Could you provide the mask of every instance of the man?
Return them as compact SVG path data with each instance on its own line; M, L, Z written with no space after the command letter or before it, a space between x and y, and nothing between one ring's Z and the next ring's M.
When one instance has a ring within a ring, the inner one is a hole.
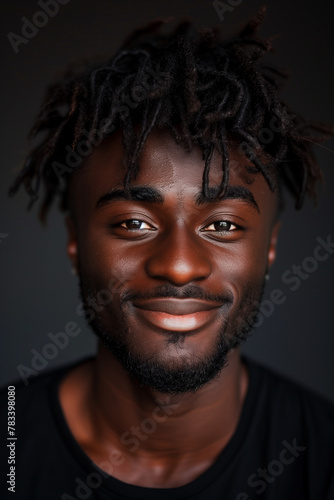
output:
M41 179L47 189L40 213L43 220L54 197L60 193L63 209L67 211L68 254L79 277L83 306L81 310L100 341L96 357L35 379L27 387L16 385L17 442L8 440L16 455L11 475L16 478L16 498L33 499L170 499L220 499L283 498L322 500L334 498L333 465L333 406L241 356L239 348L254 324L268 272L275 259L283 185L291 189L299 209L306 193L315 196L315 186L321 175L312 153L309 140L318 129L321 141L332 132L329 127L308 124L279 101L277 89L282 74L258 61L270 48L270 42L257 38L256 31L264 15L261 11L237 37L224 41L208 29L196 34L184 23L171 34L158 34L159 22L135 33L109 62L76 75L67 75L63 81L50 88L32 132L47 131L41 144L32 151L11 192L23 182L34 201Z

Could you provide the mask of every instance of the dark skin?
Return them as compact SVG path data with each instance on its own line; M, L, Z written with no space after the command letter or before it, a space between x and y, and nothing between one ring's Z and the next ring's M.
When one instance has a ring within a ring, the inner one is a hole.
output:
M163 203L119 199L96 204L111 189L122 188L125 171L120 167L122 155L119 133L108 139L95 150L84 168L75 175L70 187L70 215L67 220L69 235L68 254L73 264L97 290L105 289L113 275L122 280L120 291L134 290L141 293L151 291L156 285L171 284L179 291L193 284L206 293L219 294L229 291L233 296L233 303L227 310L223 303L208 312L188 316L181 327L186 329L180 341L171 343L161 325L167 316L169 328L177 329L178 317L148 313L147 317L135 306L125 309L130 334L129 346L143 356L156 359L163 367L178 366L204 358L213 350L218 330L228 316L231 325L239 315L241 302L248 288L258 290L275 258L279 224L276 220L277 198L260 174L247 174L242 165L249 164L234 148L230 148L232 163L230 185L244 187L251 191L254 201L244 196L196 205L195 198L201 190L204 163L200 152L196 147L189 153L176 144L167 132L152 132L148 138L141 157L141 170L132 185L156 188L164 199ZM72 370L61 384L59 396L66 420L76 440L88 456L102 469L122 481L139 486L169 488L183 485L195 479L211 466L234 434L239 420L248 386L248 373L240 357L239 347L228 353L228 362L219 375L193 393L168 395L134 381L100 340L97 358ZM114 307L113 326L116 332L122 314L115 296L115 302L105 307L101 314L103 324L111 330L108 309ZM218 186L221 179L221 160L218 153L213 157L209 186ZM126 446L120 439L124 433L133 438L136 431L138 446ZM154 432L143 432L143 420L156 420ZM221 227L216 221L226 221Z

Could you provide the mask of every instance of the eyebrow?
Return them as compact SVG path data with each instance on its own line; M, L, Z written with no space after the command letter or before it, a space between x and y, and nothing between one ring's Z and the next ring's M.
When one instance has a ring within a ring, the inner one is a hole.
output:
M162 205L164 201L164 197L162 195L157 189L151 187L139 186L131 187L127 190L123 189L113 189L101 196L98 200L95 207L97 209L115 201L123 200L134 201L147 202Z
M94 209L98 209L113 202L121 200L145 202L161 205L164 203L165 199L162 193L158 190L156 188L143 186L137 186L126 189L113 189L102 195L98 200ZM195 202L196 206L207 204L214 203L228 199L237 199L247 203L259 213L260 211L257 203L252 193L248 188L241 186L228 186L223 196L218 196L219 191L219 187L210 187L208 190L208 194L207 198L201 191L195 198Z
M206 197L202 192L197 195L195 202L197 206L199 206L208 203L214 203L228 199L237 199L243 201L247 203L259 213L260 213L259 207L254 197L252 192L247 188L243 186L227 186L227 187L223 196L218 196L220 188L216 187L210 187L208 190L208 196Z

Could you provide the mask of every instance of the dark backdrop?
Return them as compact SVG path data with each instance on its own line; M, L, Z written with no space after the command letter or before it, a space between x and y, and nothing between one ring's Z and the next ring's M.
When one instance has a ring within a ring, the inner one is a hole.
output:
M29 146L26 136L39 105L46 86L69 61L86 55L111 54L134 26L139 26L157 17L189 17L198 25L219 25L228 31L238 26L262 4L261 0L230 1L234 6L221 22L211 2L194 0L143 1L71 0L59 7L59 12L25 44L19 44L17 55L6 35L11 32L21 35L23 15L30 20L41 8L37 1L6 0L1 2L2 77L1 104L2 137L0 252L2 289L1 294L2 313L1 330L2 342L0 363L3 383L18 377L17 365L32 366L32 348L41 353L50 340L47 334L63 331L67 322L74 321L83 329L79 335L70 339L66 348L60 349L41 371L49 369L94 352L95 339L75 310L79 301L77 279L71 275L69 262L65 254L66 237L62 218L54 208L51 213L47 228L42 228L36 220L36 209L26 213L27 196L22 189L14 199L8 199L6 192ZM320 262L310 260L317 245L317 238L333 237L333 141L316 148L317 157L324 170L326 182L321 191L317 210L308 202L303 212L295 212L290 201L284 214L277 260L271 273L266 298L274 288L280 289L286 298L283 304L272 307L268 304L268 315L244 348L249 355L327 396L334 399L334 368L333 357L334 337L332 300L334 255L328 253L328 259ZM267 0L268 16L262 30L263 35L277 35L275 62L291 69L291 79L282 95L293 108L309 117L333 123L333 23L334 3L330 1L280 0ZM282 281L282 275L294 266L303 264L309 269L296 291Z

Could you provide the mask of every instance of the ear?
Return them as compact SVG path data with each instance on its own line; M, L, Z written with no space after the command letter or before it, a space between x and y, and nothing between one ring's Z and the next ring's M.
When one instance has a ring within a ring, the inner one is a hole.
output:
M271 266L274 262L276 258L276 251L278 235L281 225L281 221L277 221L274 225L271 231L270 242L269 246L268 255L267 267L269 270Z
M68 235L67 250L67 254L71 261L76 274L78 274L78 248L77 235L75 226L73 218L71 215L67 215L65 219L67 230Z

